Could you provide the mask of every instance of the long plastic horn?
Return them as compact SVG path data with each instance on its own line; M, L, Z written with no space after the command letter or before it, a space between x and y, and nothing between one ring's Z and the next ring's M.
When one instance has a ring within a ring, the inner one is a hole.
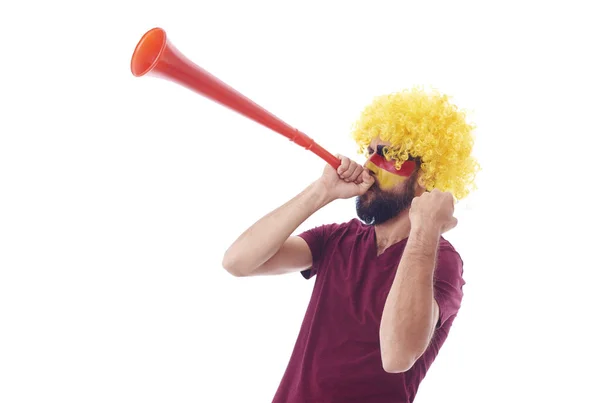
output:
M189 60L168 40L166 33L163 29L157 27L146 32L139 41L133 53L131 60L131 71L134 76L139 77L148 75L174 82L229 108L266 127L286 137L298 145L314 153L336 169L340 166L340 160L323 148L307 135L292 127L199 66Z

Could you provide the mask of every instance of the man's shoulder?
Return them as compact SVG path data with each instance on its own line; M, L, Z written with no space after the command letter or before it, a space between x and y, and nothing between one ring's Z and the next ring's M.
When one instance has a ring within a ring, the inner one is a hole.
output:
M358 219L354 218L349 220L341 222L336 222L330 223L325 225L331 235L342 235L346 236L355 234L366 230L367 226Z
M453 269L458 269L458 273L462 275L463 271L463 267L464 263L462 257L453 244L448 240L443 237L441 237L438 249L438 263L441 264L440 269L448 270L451 272L457 272Z
M344 238L349 236L353 236L365 230L365 225L359 220L355 218L347 221L326 223L315 226L300 233L299 236L305 239L310 239L319 240L322 242L326 242L333 238Z
M459 252L457 250L453 244L448 240L442 236L440 238L439 246L439 250L442 251L446 252L455 253L460 256Z

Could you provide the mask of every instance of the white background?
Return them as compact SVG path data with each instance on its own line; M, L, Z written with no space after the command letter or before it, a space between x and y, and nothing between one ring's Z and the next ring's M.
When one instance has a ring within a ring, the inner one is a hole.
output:
M373 96L421 84L450 94L478 126L475 153L482 165L478 191L457 206L458 227L447 235L465 259L465 299L449 339L421 386L416 402L599 402L597 386L600 334L597 328L598 248L597 147L599 131L598 18L593 2L404 2L127 1L121 2L4 2L0 9L0 104L0 402L270 402L285 369L314 283L298 275L242 279L231 277L221 267L223 252L246 227L302 190L319 175L325 162L281 136L178 85L150 77L134 78L129 71L130 54L143 33L156 25L166 29L170 39L186 56L335 153L346 154L362 162L350 137L350 125ZM298 230L354 217L354 200L344 200L319 211Z

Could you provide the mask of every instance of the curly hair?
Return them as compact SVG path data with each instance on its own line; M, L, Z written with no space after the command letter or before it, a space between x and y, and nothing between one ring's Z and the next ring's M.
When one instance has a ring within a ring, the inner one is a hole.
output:
M377 137L385 142L389 142L390 146L385 148L384 153L387 160L395 159L397 169L408 158L415 158L421 161L422 184L429 191L435 188L452 193L457 200L464 198L475 188L475 176L481 167L471 154L474 142L473 135L474 126L466 122L466 113L449 102L449 97L436 91L428 93L418 87L377 97L364 109L359 118L353 125L352 136L359 148L358 153L367 155L367 150L372 140Z

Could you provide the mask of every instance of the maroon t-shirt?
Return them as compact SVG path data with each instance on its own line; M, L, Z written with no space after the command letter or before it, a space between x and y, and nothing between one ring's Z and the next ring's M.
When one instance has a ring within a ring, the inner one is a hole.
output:
M419 385L447 337L462 301L463 271L461 258L448 241L441 237L436 269L434 273L434 296L440 308L440 318L430 346L409 371L397 374L387 373L382 366L379 339L379 327L384 306L406 243L406 239L395 244L378 257L374 228L354 219L346 223L324 225L299 234L308 244L313 256L313 266L301 274L307 279L316 275L314 289L289 363L272 403L404 403L413 401Z

